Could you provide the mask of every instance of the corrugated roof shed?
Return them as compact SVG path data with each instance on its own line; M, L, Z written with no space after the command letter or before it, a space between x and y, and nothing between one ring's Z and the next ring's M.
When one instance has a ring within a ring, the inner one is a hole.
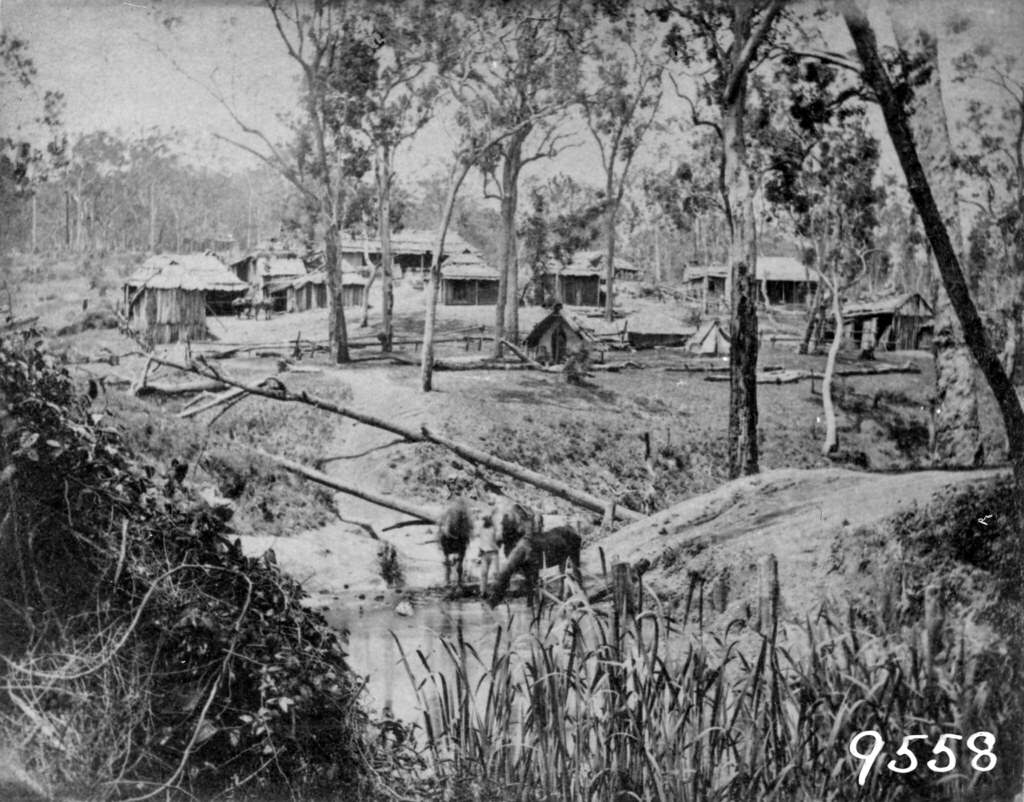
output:
M406 229L391 235L391 247L394 254L406 253L411 254L419 254L432 253L436 243L437 231L414 229ZM372 253L380 253L380 237L343 237L341 243L341 251L362 253L367 250ZM472 247L453 231L449 231L446 236L445 253L452 254L472 251Z
M681 320L664 313L656 312L646 312L629 316L628 321L628 330L640 334L653 334L689 336L697 333L698 327L685 323Z
M248 285L239 279L215 256L209 253L180 255L163 254L150 257L143 263L142 267L127 278L125 284L131 287L148 287L158 289L178 289L208 291L247 291Z
M894 313L903 307L916 300L918 305L929 316L932 312L930 305L917 293L907 293L873 300L860 302L846 305L843 311L843 317L868 317L880 314Z
M758 256L756 266L756 276L757 280L778 281L805 281L818 282L818 272L815 268L806 267L796 257L766 256ZM729 265L699 265L685 267L683 277L684 282L702 279L706 276L718 278L725 278L729 270Z
M292 281L289 285L297 289L310 284L327 284L327 277L325 271L315 271ZM345 271L342 275L342 286L365 286L369 283L367 279L358 274Z
M605 272L604 263L605 253L601 251L593 250L589 251L579 251L574 254L571 262L567 266L555 260L549 261L545 271L552 275L575 276L585 276L594 275L603 276ZM639 272L639 268L620 257L615 257L615 270L635 273Z
M441 273L443 279L463 279L498 280L498 271L485 263L480 256L473 252L454 254L448 257L441 266Z

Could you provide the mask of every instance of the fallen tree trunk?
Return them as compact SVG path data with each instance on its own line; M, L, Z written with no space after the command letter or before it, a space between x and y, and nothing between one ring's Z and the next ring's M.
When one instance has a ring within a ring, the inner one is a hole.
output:
M178 414L178 417L184 419L191 418L211 409L230 403L235 399L239 399L249 392L241 388L232 388L201 405L188 409L184 410Z
M272 454L261 449L254 449L258 454L291 472L315 482L338 491L370 502L383 507L407 514L426 523L437 523L439 516L435 513L400 500L388 497L347 484L305 465L281 456Z
M195 373L216 379L232 386L246 389L253 394L279 401L305 404L329 413L336 414L400 436L410 442L430 442L443 446L469 462L486 467L547 491L552 494L598 514L603 514L611 502L512 462L498 458L478 448L458 442L432 432L425 427L418 430L310 396L306 391L299 394L290 393L283 385L275 392L243 384L222 376L209 365L189 367L154 358L153 362L182 371ZM616 505L616 518L627 521L640 520L645 516L621 505Z
M135 389L134 394L139 397L154 395L165 397L171 397L181 395L188 395L203 392L220 392L226 389L228 385L220 381L207 379L198 381L179 383L147 383Z
M777 384L794 383L808 378L823 379L825 374L819 372L807 370L767 370L758 372L756 381L760 384ZM862 376L881 375L901 373L919 373L921 369L911 363L879 367L855 367L835 369L832 373L833 376ZM719 375L709 375L704 377L704 381L719 382L728 381L728 377Z

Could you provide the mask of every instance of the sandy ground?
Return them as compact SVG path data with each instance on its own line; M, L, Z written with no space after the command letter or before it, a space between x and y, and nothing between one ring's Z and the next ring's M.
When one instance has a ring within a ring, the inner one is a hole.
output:
M688 500L601 538L583 553L588 568L600 564L599 549L604 551L606 562L649 560L652 566L643 581L664 599L677 599L689 583L689 571L699 571L709 579L720 579L723 569L728 572L726 609L756 601L758 562L769 553L777 557L782 615L799 621L825 599L841 591L842 578L832 571L832 550L838 536L878 524L895 514L921 506L949 489L992 480L999 470L910 472L898 474L877 474L837 469L781 469L729 482L713 492Z

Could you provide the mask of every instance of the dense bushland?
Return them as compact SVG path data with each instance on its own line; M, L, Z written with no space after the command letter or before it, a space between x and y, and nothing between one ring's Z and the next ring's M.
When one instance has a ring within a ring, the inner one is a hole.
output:
M260 559L247 558L224 535L224 520L152 465L139 460L116 429L37 341L0 341L0 646L4 660L0 674L0 745L16 750L19 760L59 789L81 798L164 798L166 791L186 791L206 796L232 789L256 789L261 797L275 788L311 790L322 785L354 791L366 783L365 718L358 704L358 685L337 638L318 615L301 606L301 587L278 570L271 552Z

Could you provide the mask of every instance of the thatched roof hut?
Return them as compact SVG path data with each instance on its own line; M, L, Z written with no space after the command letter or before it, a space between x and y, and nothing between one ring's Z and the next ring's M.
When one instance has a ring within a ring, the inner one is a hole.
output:
M185 255L160 255L151 257L144 262L141 268L127 278L124 285L124 299L130 326L155 344L207 339L206 316L208 312L212 314L232 314L231 302L244 296L249 286L241 281L214 255L205 253Z

